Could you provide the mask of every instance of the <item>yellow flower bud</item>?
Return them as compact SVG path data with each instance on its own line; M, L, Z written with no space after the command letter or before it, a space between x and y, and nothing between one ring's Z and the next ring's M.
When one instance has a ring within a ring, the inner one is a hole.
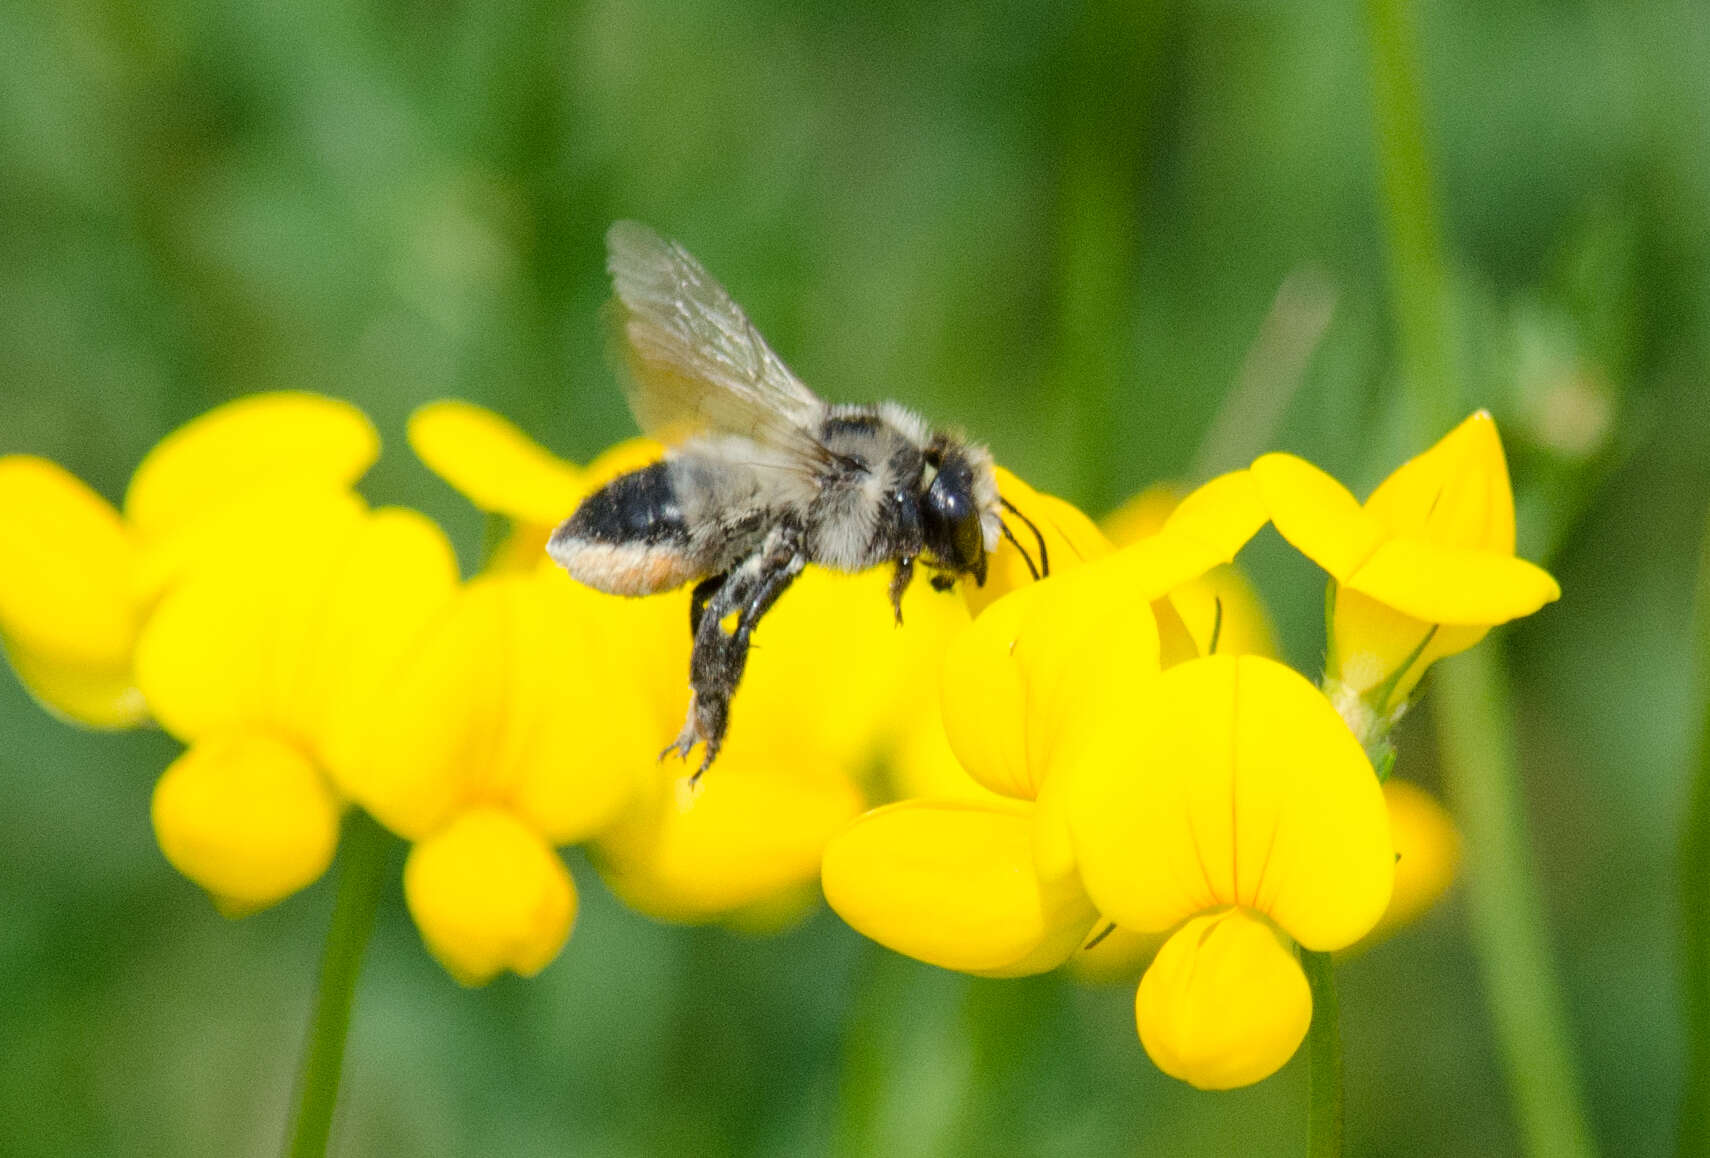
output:
M1231 1089L1257 1082L1278 1070L1296 1051L1310 1026L1312 1005L1309 987L1289 941L1260 916L1245 908L1231 908L1191 919L1168 939L1141 980L1136 999L1138 1033L1150 1057L1165 1073L1205 1090Z
M462 985L481 985L506 968L523 976L534 976L555 958L569 935L577 907L576 891L565 865L536 832L502 809L477 808L463 812L442 830L414 845L405 864L404 881L405 900L429 951Z
M238 916L266 907L317 879L331 862L338 835L339 807L323 776L297 748L264 733L236 732L202 739L169 766L155 787L152 805L153 826L160 847L172 866L208 891L226 915Z

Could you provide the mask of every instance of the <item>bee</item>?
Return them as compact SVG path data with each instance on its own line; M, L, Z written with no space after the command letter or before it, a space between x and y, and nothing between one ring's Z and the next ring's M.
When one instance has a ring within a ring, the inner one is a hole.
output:
M587 497L550 537L547 554L581 584L612 594L642 597L692 584L690 702L682 733L661 754L688 758L696 743L705 745L696 780L718 755L757 624L809 563L849 573L892 564L889 595L900 625L902 600L919 566L930 572L933 589L947 591L964 575L983 586L989 557L1004 537L1016 545L1036 579L1049 567L1040 531L1000 495L990 453L982 446L934 429L915 413L889 401L871 405L828 404L808 389L772 350L728 293L684 248L636 222L619 221L607 232L608 270L614 282L615 351L631 409L642 430L669 446L663 460L620 476ZM1000 516L1011 511L1032 530L1040 556L1036 565Z

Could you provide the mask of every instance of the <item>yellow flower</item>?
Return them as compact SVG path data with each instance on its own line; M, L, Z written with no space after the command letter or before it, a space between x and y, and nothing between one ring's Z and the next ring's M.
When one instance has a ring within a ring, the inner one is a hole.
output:
M555 569L483 575L460 590L448 610L422 631L383 695L372 705L360 753L340 782L347 794L393 831L415 843L406 866L406 901L430 951L463 984L481 984L504 968L531 975L549 962L566 939L575 908L574 887L553 847L587 840L612 824L657 756L635 692L631 654L597 624L593 597Z
M1388 713L1401 706L1431 662L1474 646L1491 627L1532 613L1561 594L1555 580L1537 566L1515 557L1514 507L1506 464L1494 420L1481 410L1385 480L1362 506L1335 479L1295 456L1270 453L1251 468L1275 526L1293 545L1329 572L1335 583L1328 684L1347 710L1363 698L1368 719L1355 720L1363 738L1382 731Z
M135 725L148 713L132 674L132 656L142 624L161 593L202 561L225 552L234 539L266 538L268 517L303 490L336 490L353 484L378 454L378 439L366 417L349 404L308 394L284 393L246 397L210 411L169 435L147 455L130 482L123 515L64 469L44 459L20 455L0 457L0 639L21 682L43 705L77 723L110 729Z
M1297 1048L1310 1021L1310 999L1290 942L1321 951L1345 948L1373 928L1391 898L1393 854L1382 793L1362 749L1323 695L1290 669L1258 656L1219 656L1188 661L1148 681L1138 672L1124 680L1129 711L1105 714L1085 727L1065 758L1068 827L1082 882L1100 912L1130 931L1172 933L1142 982L1137 1001L1139 1035L1160 1069L1202 1088L1226 1088L1258 1080L1279 1068Z
M190 746L156 785L153 814L157 840L171 864L209 891L222 910L233 916L265 907L318 878L332 857L343 791L355 776L375 706L395 668L428 621L440 612L455 587L455 562L440 530L420 515L396 509L369 513L351 494L321 493L272 512L266 541L232 542L220 558L207 562L165 595L137 641L136 679L162 726Z
M862 816L827 845L821 880L831 906L858 931L900 952L952 969L1001 976L1046 971L1062 963L1086 939L1098 914L1077 879L1062 808L1062 763L1093 719L1125 716L1133 706L1109 694L1128 679L1155 679L1161 658L1152 601L1232 556L1264 521L1244 474L1219 478L1185 502L1164 532L1133 546L1016 589L987 607L945 654L942 677L944 727L950 747L969 776L992 795L983 798L960 789L950 798L907 800Z

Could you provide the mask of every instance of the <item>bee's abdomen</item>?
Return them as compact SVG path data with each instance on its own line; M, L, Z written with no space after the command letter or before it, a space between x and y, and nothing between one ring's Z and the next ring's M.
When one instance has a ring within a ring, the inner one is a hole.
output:
M673 481L670 463L662 461L619 477L586 498L578 508L553 534L547 546L548 554L577 581L614 595L644 595L669 590L697 577L698 569L690 554L690 535Z

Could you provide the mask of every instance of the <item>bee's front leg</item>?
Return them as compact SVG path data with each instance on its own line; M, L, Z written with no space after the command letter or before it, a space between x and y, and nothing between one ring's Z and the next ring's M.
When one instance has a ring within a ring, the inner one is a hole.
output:
M898 558L889 589L889 594L894 610L896 625L901 626L903 622L902 601L913 579L915 564L915 556L909 555Z
M743 676L754 627L806 565L798 534L790 527L780 527L769 534L762 548L731 570L714 592L704 599L697 621L690 667L692 694L687 720L679 737L663 754L674 752L686 757L696 742L705 743L703 759L692 779L697 779L715 760L728 725L730 701Z

